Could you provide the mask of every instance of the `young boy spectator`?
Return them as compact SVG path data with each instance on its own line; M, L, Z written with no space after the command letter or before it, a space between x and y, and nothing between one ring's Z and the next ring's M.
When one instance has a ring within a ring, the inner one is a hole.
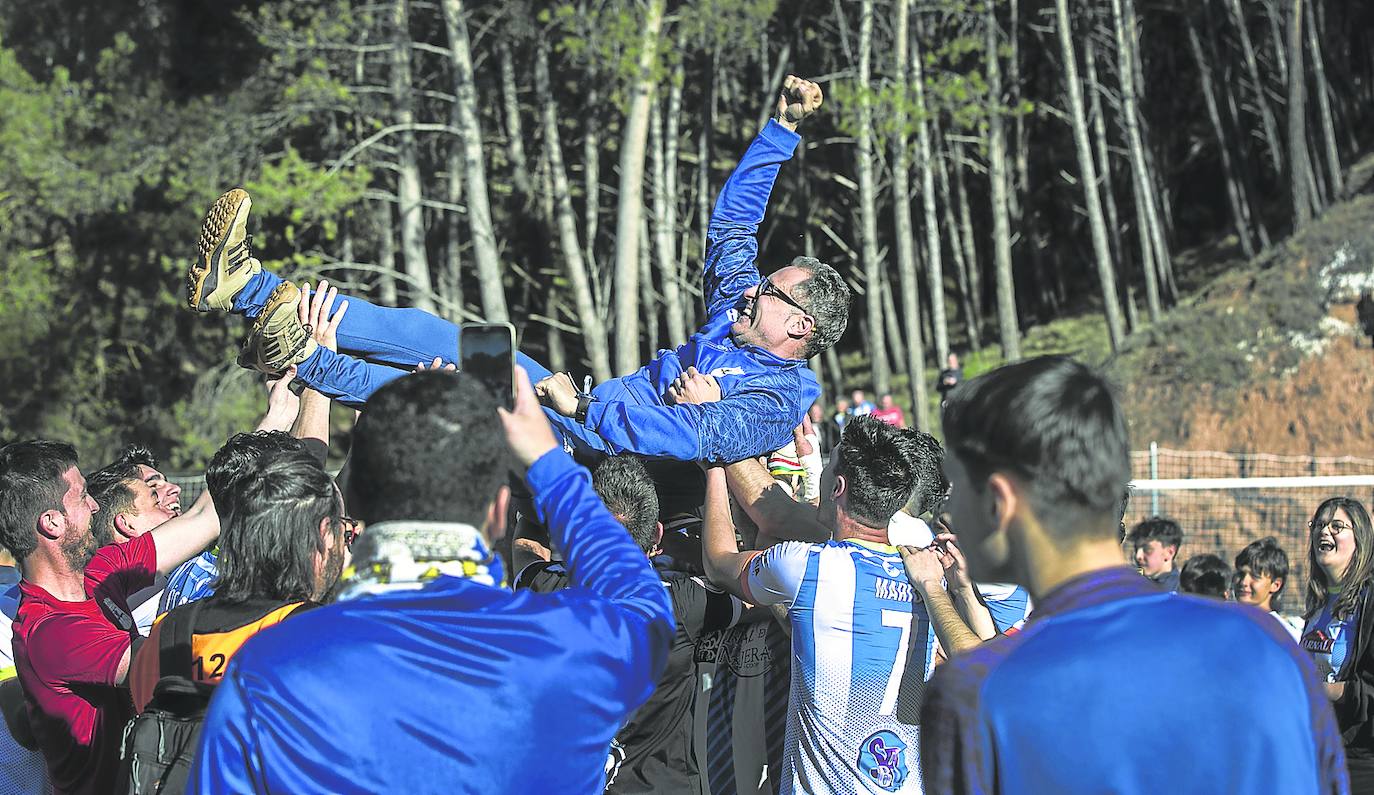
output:
M1287 555L1272 535L1250 543L1235 557L1234 594L1236 601L1252 605L1269 614L1282 623L1296 641L1301 637L1301 622L1294 623L1279 613L1282 592L1286 584L1289 568Z
M1135 561L1140 573L1167 591L1176 592L1179 588L1179 572L1175 564L1175 559L1181 546L1183 535L1180 526L1172 520L1161 517L1152 517L1137 524L1130 532L1127 539L1135 551Z
M1192 557L1184 564L1179 576L1179 592L1200 595L1227 601L1231 574L1230 568L1223 559L1213 553L1203 553Z

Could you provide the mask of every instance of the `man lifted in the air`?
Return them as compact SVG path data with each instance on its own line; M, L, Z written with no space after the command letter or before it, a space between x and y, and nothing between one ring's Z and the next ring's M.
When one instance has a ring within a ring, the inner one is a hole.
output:
M574 448L614 454L624 452L677 460L735 461L784 447L821 390L805 360L831 347L841 337L848 320L849 289L836 270L812 257L799 257L763 280L755 261L758 249L756 235L781 163L789 159L800 140L795 127L822 104L822 90L814 83L788 75L778 101L776 115L757 136L720 193L708 227L702 285L708 318L704 326L677 350L665 350L637 372L603 382L583 396L566 373L554 374L522 354L517 358L536 383L547 416ZM297 365L297 377L316 390L351 405L361 406L373 391L424 361L457 361L459 328L447 321L416 309L390 309L349 297L337 329L339 354L319 346L298 317L301 289L263 269L251 250L245 227L251 202L246 192L235 188L219 198L206 215L199 242L199 257L188 274L188 302L193 309L231 311L255 320L239 362L273 372ZM674 382L691 368L708 376L706 402L681 402Z

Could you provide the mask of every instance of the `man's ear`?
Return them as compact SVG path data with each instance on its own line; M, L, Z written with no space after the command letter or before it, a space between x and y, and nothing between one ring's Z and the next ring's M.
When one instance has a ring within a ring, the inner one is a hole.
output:
M832 497L838 502L842 496L847 493L847 479L842 475L837 474L835 478L835 482L832 493Z
M986 488L992 499L987 507L996 533L1002 533L1006 531L1017 514L1024 506L1024 498L1018 485L1009 477L999 472L993 472L988 479Z
M1279 593L1284 587L1286 580L1280 577L1272 580L1270 586L1270 593L1271 595Z
M790 317L787 327L787 331L790 337L797 339L803 339L813 330L815 323L814 319L807 315L796 313Z
M133 530L130 526L125 513L122 512L115 515L113 524L117 533L125 538L130 539L134 538L135 534Z
M650 558L661 552L660 546L664 535L664 524L660 521L656 522L654 538L649 552Z
M487 541L493 543L503 538L506 532L506 519L508 511L510 498L510 488L506 485L501 485L495 497L488 507L484 525L482 531Z
M56 510L49 510L40 515L37 522L38 533L51 540L58 540L61 536L66 527L66 520L62 513Z

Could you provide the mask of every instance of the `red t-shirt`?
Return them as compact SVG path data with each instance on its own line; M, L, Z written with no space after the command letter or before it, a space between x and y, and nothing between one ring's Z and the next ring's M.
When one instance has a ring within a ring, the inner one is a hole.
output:
M16 669L24 690L32 724L46 761L53 789L60 795L95 795L116 790L122 732L133 713L129 690L117 683L119 663L138 632L127 601L128 595L151 584L156 571L156 552L152 534L145 534L124 544L101 547L85 571L86 602L59 601L41 587L22 580L21 599L12 630Z
M891 425L898 427L905 427L904 413L899 406L894 405L890 408L884 409L876 409L871 414L873 417Z

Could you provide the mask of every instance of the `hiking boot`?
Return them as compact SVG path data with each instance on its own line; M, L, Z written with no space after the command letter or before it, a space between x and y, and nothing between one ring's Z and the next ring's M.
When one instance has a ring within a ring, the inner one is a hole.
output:
M245 190L235 188L221 195L209 209L203 221L197 246L198 254L187 275L187 299L191 309L204 312L215 310L228 311L232 309L234 298L261 269L261 263L251 255L251 236L246 234L246 224L252 201Z
M301 323L298 316L298 308L301 297L300 289L292 282L281 282L270 295L262 312L256 320L242 349L238 361L241 366L274 374L285 370L292 365L301 363L316 351L318 344L312 337L311 328Z

